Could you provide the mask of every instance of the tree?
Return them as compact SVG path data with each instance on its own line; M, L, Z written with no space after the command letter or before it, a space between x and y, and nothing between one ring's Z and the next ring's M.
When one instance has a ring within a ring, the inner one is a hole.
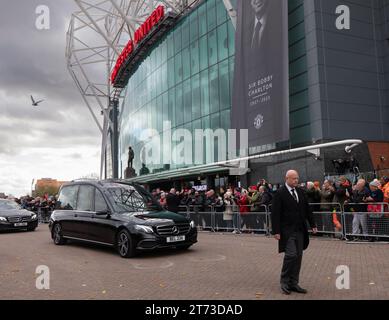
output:
M33 197L44 197L47 193L48 195L49 196L53 196L57 195L59 191L59 187L51 186L41 186L43 187L39 187L34 191L33 192Z

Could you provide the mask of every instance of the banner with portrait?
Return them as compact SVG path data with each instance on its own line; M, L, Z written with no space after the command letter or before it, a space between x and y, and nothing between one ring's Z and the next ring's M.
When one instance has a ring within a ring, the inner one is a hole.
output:
M248 129L249 147L255 147L289 140L289 70L288 47L288 1L282 0L237 0L237 20L234 83L234 89L232 101L232 129Z

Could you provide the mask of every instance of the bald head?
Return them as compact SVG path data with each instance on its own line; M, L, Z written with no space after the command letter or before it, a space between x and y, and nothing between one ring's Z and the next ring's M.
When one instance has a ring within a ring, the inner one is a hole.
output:
M315 186L313 182L309 181L307 183L307 189L309 190L314 188Z
M362 179L359 179L356 185L356 189L360 191L361 191L365 188L366 184L366 180Z
M299 180L299 175L297 171L293 170L289 170L286 174L286 175L285 179L287 184L292 188L296 188L298 186Z

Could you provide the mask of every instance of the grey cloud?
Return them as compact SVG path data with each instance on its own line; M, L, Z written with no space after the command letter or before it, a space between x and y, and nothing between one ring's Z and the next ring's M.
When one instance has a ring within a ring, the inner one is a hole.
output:
M1 0L2 8L0 13L0 160L3 164L0 168L0 191L18 193L29 190L37 168L46 175L55 178L59 176L73 177L74 171L88 171L92 167L99 165L101 135L67 70L65 56L66 33L71 14L78 9L73 0ZM51 30L39 31L35 28L35 8L39 5L47 5L50 9ZM36 108L31 106L30 94L45 101ZM95 163L89 164L88 159L92 156L97 159ZM70 149L69 154L64 155L62 148ZM88 150L89 154L84 154L84 150ZM48 152L47 157L41 152ZM48 164L44 163L47 158ZM100 119L99 114L95 115Z
M65 56L66 32L71 13L78 9L73 0L34 0L24 1L2 0L2 6L7 9L0 12L0 50L1 54L0 65L0 96L4 95L6 99L0 99L0 152L13 153L15 148L6 147L6 141L11 141L21 147L32 144L43 145L49 144L54 147L72 146L89 144L96 145L100 140L99 132L76 87L67 70ZM47 5L50 9L50 18L51 26L50 30L36 30L35 25L35 8L39 5ZM37 107L31 107L30 93L37 99L42 98L46 100Z
M8 10L0 12L0 51L2 55L0 62L0 89L9 91L10 95L29 95L30 93L42 96L48 100L53 99L63 99L71 109L73 102L79 102L81 98L67 70L65 58L66 32L67 25L70 20L70 14L77 9L73 0L64 0L38 1L34 0L24 1L22 6L19 1L5 0L4 6ZM51 30L36 30L35 25L35 8L43 3L50 8Z

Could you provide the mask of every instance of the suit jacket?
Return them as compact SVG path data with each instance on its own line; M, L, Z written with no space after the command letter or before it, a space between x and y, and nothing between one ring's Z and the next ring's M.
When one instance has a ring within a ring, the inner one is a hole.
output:
M178 213L179 212L179 208L181 201L179 197L175 194L173 194L169 192L167 196L166 197L167 209L172 212Z
M299 200L298 204L285 186L282 186L273 197L271 214L272 228L272 234L281 234L281 238L279 241L279 252L285 252L285 248L288 240L295 230L298 222L300 221L299 216L303 219L303 223L304 245L303 250L307 249L309 242L309 238L307 220L312 228L316 227L313 216L313 212L308 202L305 194L303 190L296 188L296 190Z
M266 25L262 26L262 36L259 42L259 38L253 40L258 44L254 47L252 47L252 43L254 34L253 34L255 26L255 17L250 20L247 34L244 36L246 37L244 41L245 48L244 53L245 62L249 65L254 68L260 66L264 76L267 76L271 71L272 66L268 66L270 59L275 55L279 55L278 52L282 49L277 45L279 44L271 39L275 36L271 32L271 24L272 24L269 20ZM258 80L258 70L252 70L253 76L253 80ZM249 67L247 70L251 70Z

